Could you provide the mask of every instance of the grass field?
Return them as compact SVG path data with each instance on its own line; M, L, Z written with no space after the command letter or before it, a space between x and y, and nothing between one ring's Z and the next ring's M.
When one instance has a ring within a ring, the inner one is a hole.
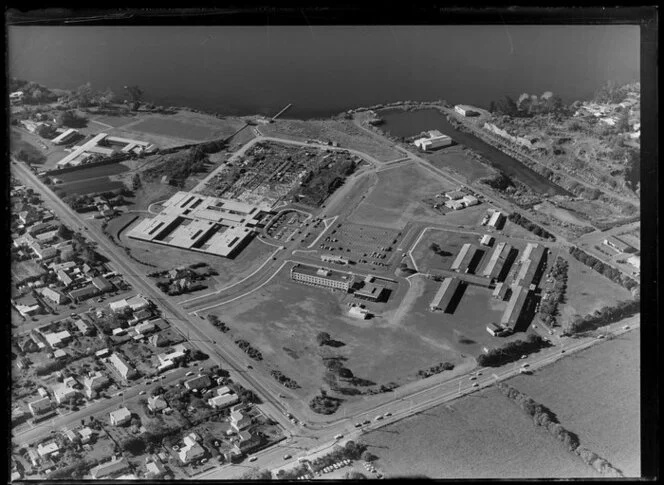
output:
M28 278L35 278L47 273L39 264L31 260L26 260L28 261L14 262L11 265L11 271L14 281L22 281Z
M442 169L450 169L462 176L469 184L480 178L493 175L495 170L479 161L467 153L463 146L459 145L455 145L423 155L428 160L435 166Z
M607 305L612 305L619 301L632 299L631 292L608 279L571 257L565 252L560 253L569 261L568 278L568 286L566 292L567 302L560 307L561 321L572 318L576 314L583 315L594 312L595 310Z
M600 477L596 472L570 453L547 432L534 426L531 419L497 390L493 388L467 396L448 405L442 405L363 436L361 440L369 445L369 451L379 457L375 465L385 472L386 478L417 476L433 478L548 478Z
M151 118L144 119L131 126L133 130L180 138L195 140L197 141L221 137L224 131L210 127L197 125L167 118Z
M640 473L640 342L638 329L611 340L607 340L583 352L561 360L555 364L538 371L532 376L519 376L511 379L509 383L535 400L550 408L557 416L562 425L579 436L581 445L590 449L607 460L627 477L638 477Z
M317 392L323 383L325 369L320 355L338 355L348 358L344 365L360 377L380 384L413 380L417 371L444 361L459 362L460 355L435 336L436 329L422 329L418 318L405 318L409 303L396 304L396 315L390 311L370 320L358 320L347 315L347 306L340 303L342 294L294 282L288 278L288 268L284 268L272 282L240 301L212 311L225 321L231 329L231 338L245 338L261 351L264 357L264 365L277 368L303 387L296 392L303 397ZM316 336L321 331L327 331L332 338L346 344L336 348L317 345Z
M387 142L359 128L351 120L312 120L278 119L273 124L259 126L259 130L266 136L281 137L301 141L309 139L319 139L325 141L337 141L342 148L351 148L367 154L381 161L390 161L400 158L404 155L394 148Z
M440 221L443 216L420 201L426 197L454 188L432 180L430 176L422 169L414 165L403 165L396 168L384 171L379 173L377 182L349 218L353 222L397 229L403 228L408 222L413 220L434 222Z

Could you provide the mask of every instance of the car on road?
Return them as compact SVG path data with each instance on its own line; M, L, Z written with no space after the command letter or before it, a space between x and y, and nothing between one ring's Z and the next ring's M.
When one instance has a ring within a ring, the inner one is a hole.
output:
M472 387L476 387L475 388L479 387L479 383L475 382L476 383L473 383Z
M628 325L626 325L624 326L623 327L624 330L629 330L630 328L630 326Z
M337 440L338 440L343 438L343 435L342 434L338 434L333 437Z
M471 376L470 379L472 381L476 380L478 378L475 376Z
M284 460L287 460L291 458L291 455L289 454L285 454L283 457Z
M147 392L143 390L139 392L139 395L145 395L146 393Z
M248 369L252 369L254 368L250 365L248 365L247 367Z
M173 445L172 448L174 451L178 451L179 450L179 446L177 445Z
M255 456L251 456L248 461L251 462L253 462L257 460L257 457Z
M388 412L383 415L386 417L388 417L392 415L392 413L390 412Z
M378 421L383 419L383 417L384 416L380 415L375 417L375 421Z
M362 423L355 423L354 427L357 428L361 427L362 425Z
M526 356L525 354L521 356L521 359L526 359L527 358L527 354Z
M369 420L364 420L362 424L367 425L368 423L369 425L371 421Z
M529 366L529 364L527 363L523 363L522 366L522 368L528 368Z
M602 334L599 335L595 338L598 339L602 339L606 337Z
M193 376L194 374L194 372L192 371L190 371L186 373L185 376Z
M561 349L561 353L565 353L565 349Z

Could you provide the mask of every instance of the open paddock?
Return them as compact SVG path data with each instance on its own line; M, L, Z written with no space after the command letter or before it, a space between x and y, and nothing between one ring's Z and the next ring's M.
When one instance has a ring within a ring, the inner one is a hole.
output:
M565 449L563 445L545 430L536 427L528 416L497 389L491 387L480 392L464 397L449 404L436 407L364 435L361 440L368 444L368 450L377 456L376 467L384 472L386 478L409 477L419 477L454 479L519 479L540 478L600 478L599 474Z
M629 300L633 298L630 291L615 283L575 259L563 250L559 254L569 262L568 275L565 303L559 306L559 311L561 315L561 322L571 319L577 314L582 316L591 313L605 306L611 306L620 301Z
M489 166L479 161L474 157L469 154L467 149L461 145L455 145L429 153L420 154L438 168L451 170L465 178L467 183L471 183L481 178L495 174L496 170Z
M435 180L423 169L415 165L410 164L379 172L377 180L364 199L348 219L359 224L370 224L395 229L402 229L409 221L438 222L443 218L439 213L421 200L438 193L454 189L451 185L446 186Z
M303 387L294 391L300 397L310 396L322 386L325 372L322 356L338 356L348 359L343 363L358 377L372 381L378 385L393 382L401 383L415 379L417 371L447 360L455 364L462 360L458 353L431 335L422 335L418 319L405 318L404 308L409 304L396 302L375 318L361 321L348 315L348 306L342 303L345 293L298 283L290 280L287 266L267 285L243 299L211 312L227 323L231 329L229 339L243 338L261 351L265 360L259 365L278 369ZM319 346L315 337L322 331L328 332L332 339L343 343L338 347ZM345 400L353 397L341 395Z
M535 376L518 376L507 382L554 412L562 425L579 436L581 445L591 450L607 460L627 477L639 477L641 441L640 434L640 339L638 329L610 340L606 340L582 352L558 361L552 365L536 371Z

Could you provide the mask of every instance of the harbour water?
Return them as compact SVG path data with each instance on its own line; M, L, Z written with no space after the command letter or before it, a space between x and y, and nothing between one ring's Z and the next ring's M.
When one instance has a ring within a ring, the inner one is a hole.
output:
M290 102L294 106L283 116L293 118L327 117L355 107L405 100L446 100L451 103L467 103L484 107L505 95L517 97L524 92L539 94L549 90L561 95L566 102L587 98L608 79L621 83L639 80L639 29L638 25L508 26L477 25L473 26L291 26L196 27L8 26L8 75L34 81L52 88L73 89L87 82L100 91L109 88L124 97L124 85L138 85L144 90L146 99L160 105L186 106L227 115L274 114Z

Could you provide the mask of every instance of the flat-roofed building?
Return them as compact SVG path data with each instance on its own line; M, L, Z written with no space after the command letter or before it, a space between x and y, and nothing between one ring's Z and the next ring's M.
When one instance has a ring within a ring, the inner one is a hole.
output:
M522 311L528 297L529 293L528 289L521 286L512 287L512 294L501 319L501 325L513 330L521 317Z
M441 311L446 312L459 287L461 281L457 278L445 278L431 302L430 307L430 311Z
M465 205L467 207L473 206L479 204L479 200L475 197L471 195L465 195L461 200Z
M308 284L347 291L353 286L355 279L353 273L344 273L326 268L322 268L300 264L297 264L291 268L290 272L291 278L296 281Z
M456 191L452 191L445 193L445 197L449 200L457 200L461 199L468 194L460 190L454 190Z
M452 140L449 136L445 135L440 132L436 130L432 130L428 132L426 137L421 138L414 140L414 145L419 148L423 151L426 151L451 145L452 144Z
M462 247L457 255L450 268L451 270L455 271L459 271L460 266L462 262L470 250L472 246L470 243L465 243Z
M224 408L233 405L239 401L237 394L231 393L226 393L228 394L223 394L215 396L212 398L208 399L208 403L211 407L216 408Z
M71 339L71 335L68 331L64 330L64 331L49 333L42 334L45 339L50 347L54 349L62 347L68 343Z
M385 300L387 292L385 287L381 285L373 283L365 283L360 289L356 290L353 294L356 298L377 302Z
M370 314L368 310L361 308L357 306L352 306L349 311L349 315L355 318L362 319L366 319L368 318Z
M271 208L264 204L255 205L180 191L162 204L162 211L156 216L150 219L145 219L128 232L128 236L133 238L200 252L209 253L227 257L231 257L247 243L250 235L254 233L255 228L260 227L267 213L271 212Z

